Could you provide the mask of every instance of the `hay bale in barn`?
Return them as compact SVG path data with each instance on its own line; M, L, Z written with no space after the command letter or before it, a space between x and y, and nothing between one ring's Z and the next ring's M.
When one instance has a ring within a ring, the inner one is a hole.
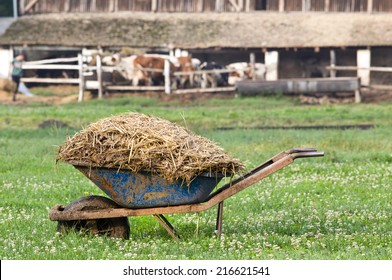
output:
M93 167L100 167L128 169L135 173L141 170L147 170L157 173L170 182L177 180L183 180L188 184L198 175L206 172L213 173L233 174L242 169L243 165L240 161L231 157L220 147L211 141L195 134L182 127L171 122L160 118L136 113L105 118L90 125L69 139L61 146L56 161L60 160L76 165L81 164Z

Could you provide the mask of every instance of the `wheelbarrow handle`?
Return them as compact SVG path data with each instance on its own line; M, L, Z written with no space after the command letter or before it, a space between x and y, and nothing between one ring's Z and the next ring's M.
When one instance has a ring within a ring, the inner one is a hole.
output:
M308 157L320 157L324 156L324 152L322 151L317 151L317 149L313 148L295 148L287 150L283 153L285 153L290 155L292 159Z
M324 152L322 151L310 151L308 152L300 152L294 153L290 155L292 158L293 159L309 157L322 157L324 156Z
M324 152L323 152L313 148L292 148L294 149L287 150L280 153L268 160L251 170L247 173L239 177L224 185L211 194L207 199L207 201L217 196L221 193L229 189L233 190L231 195L232 195L260 180L266 177L280 169L292 163L295 159L299 158L310 157L320 157L324 156ZM254 180L247 180L251 177L258 178Z

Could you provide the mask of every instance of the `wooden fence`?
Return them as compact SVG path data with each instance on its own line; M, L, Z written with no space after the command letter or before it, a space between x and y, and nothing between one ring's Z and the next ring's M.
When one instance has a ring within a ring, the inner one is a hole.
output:
M175 76L190 75L204 77L200 80L207 81L206 76L210 74L225 73L231 72L231 70L198 70L190 72L178 72L170 73L170 64L166 59L164 72L165 82L164 86L144 86L122 85L116 85L109 81L104 81L103 76L104 72L112 72L117 68L114 66L103 66L99 55L96 56L96 65L91 66L86 64L85 59L80 53L77 58L59 58L25 62L22 68L28 70L56 70L73 71L77 73L78 78L53 78L31 77L23 77L21 81L25 83L67 84L72 84L79 85L79 101L83 101L85 90L94 90L98 92L98 98L102 98L104 92L113 91L161 91L170 94L177 94L205 92L227 92L234 91L235 87L231 86L219 87L213 85L209 88L205 82L200 83L199 87L184 89L173 89L170 83L170 78L173 74ZM156 69L145 69L144 67L143 71L152 71L156 72L161 71ZM94 79L86 79L91 73L95 74Z
M392 0L19 0L19 13L22 15L47 13L88 12L116 12L120 11L167 12L239 12L262 11L295 12L295 11L310 12L392 12Z

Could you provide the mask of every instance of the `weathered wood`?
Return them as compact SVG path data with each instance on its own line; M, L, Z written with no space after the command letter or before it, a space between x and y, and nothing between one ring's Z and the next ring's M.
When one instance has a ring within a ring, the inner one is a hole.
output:
M39 69L58 70L77 70L79 69L78 65L69 65L63 64L65 65L57 64L51 64L53 65L47 64L36 65L30 64L24 64L23 67L23 69Z
M279 0L279 9L278 7L279 12L284 12L285 8L285 1L283 0Z
M265 54L265 65L267 70L266 75L266 80L273 81L278 79L278 69L279 55L278 51L267 51Z
M83 101L84 97L84 89L85 85L84 84L83 67L83 58L81 54L78 54L78 59L79 73L79 90L78 101L81 102Z
M102 74L102 66L101 57L102 56L98 55L96 57L96 65L97 69L96 71L97 75L98 89L98 99L102 99L103 95L103 91Z
M106 91L107 90L120 91L164 91L166 87L162 86L144 86L118 85L107 85L109 86L105 86Z
M27 78L22 78L21 81L25 83L39 83L58 84L79 84L79 79L61 78L47 78L25 77Z
M24 10L24 13L28 13L38 2L40 0L33 0L27 4L25 8L24 6L23 12Z
M157 12L158 8L158 0L150 0L152 1L151 4L151 11L153 12Z
M235 8L233 9L237 12L240 12L241 11L240 6L234 1L236 0L228 0L230 4Z
M214 11L218 12L241 11L250 12L255 10L256 6L254 0L195 0L190 1L182 0L173 0L169 1L151 0L140 1L130 0L107 0L103 1L89 0L70 1L70 0L55 1L41 0L19 0L19 6L22 14L62 13L63 12L113 12L122 11L165 12L209 12ZM343 0L339 1L323 0L269 0L263 8L267 11L273 11L286 12L297 11L310 12L314 11L321 12L366 12L370 13L375 12L391 12L390 0L380 0L376 1L372 0Z
M170 61L167 59L165 59L164 64L164 76L165 88L165 92L166 94L170 94L171 92L171 86L170 69Z
M331 67L335 67L336 63L336 54L334 50L330 50L330 65ZM335 78L336 76L336 70L332 68L330 70L330 76L331 78Z
M360 89L360 78L354 77L352 78L319 78L297 79L285 79L274 81L243 81L237 82L236 87L237 92L242 96L251 96L261 94L272 94L276 93L287 94L301 94L306 93L329 92L353 92Z
M358 68L357 71L357 75L361 80L361 85L365 86L369 86L370 84L370 69L369 69L371 65L371 54L370 50L366 49L367 50L357 50L357 64Z
M373 11L373 0L368 0L367 3L367 11L368 13L372 13Z
M64 12L69 12L70 10L70 5L71 7L70 3L70 0L65 0L64 5Z
M329 12L330 10L330 0L325 0L324 3L324 10L325 12Z
M328 70L345 71L356 71L360 69L365 70L369 70L373 72L392 72L392 67L373 67L375 66L367 67L349 66L326 66L327 71Z
M57 63L62 62L77 62L78 60L77 56L72 58L63 58L49 59L34 61L27 61L23 64L26 65L27 65L34 64L32 65L43 64Z
M355 103L361 103L362 99L361 93L360 89L356 90L355 91Z
M251 52L253 53L250 53L250 64L251 74L252 80L256 80L255 70L255 66L256 60L255 53Z
M197 12L203 12L204 10L204 0L198 0L197 3Z

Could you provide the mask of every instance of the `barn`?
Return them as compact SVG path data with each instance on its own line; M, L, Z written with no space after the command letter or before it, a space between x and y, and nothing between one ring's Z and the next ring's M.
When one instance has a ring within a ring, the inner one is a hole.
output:
M85 49L98 49L106 51L118 51L125 48L164 53L178 49L186 50L201 61L213 61L222 64L251 60L271 65L267 80L300 78L361 76L363 85L388 87L391 83L392 49L392 0L294 0L290 1L284 0L151 0L139 1L135 0L77 1L26 0L19 2L19 15L0 37L0 48L14 52L24 50L31 60L57 56L73 56ZM331 64L339 67L330 69Z

